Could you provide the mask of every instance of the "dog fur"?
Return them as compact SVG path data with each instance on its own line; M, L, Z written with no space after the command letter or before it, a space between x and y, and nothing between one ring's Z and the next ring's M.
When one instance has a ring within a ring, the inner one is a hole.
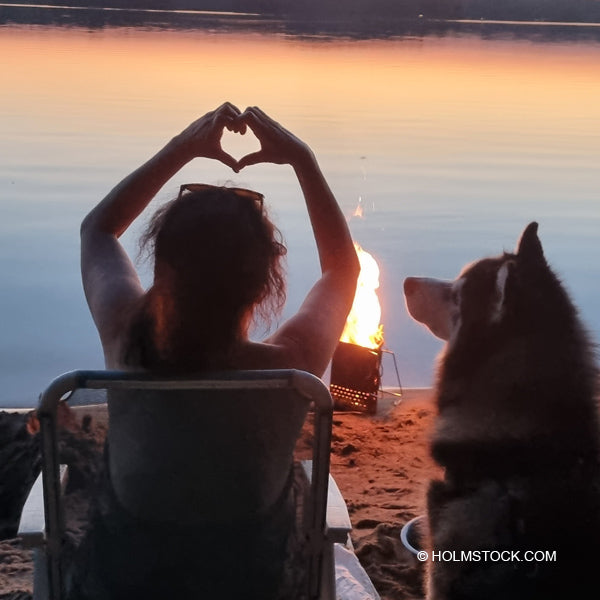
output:
M409 277L404 284L407 306L411 316L447 342L439 359L436 390L438 414L431 444L432 457L445 469L444 479L430 482L428 493L428 532L427 597L431 600L520 600L589 597L592 590L600 591L600 433L597 402L598 373L592 345L563 286L547 264L537 233L537 223L532 223L524 230L515 252L484 259L467 266L453 282ZM461 551L514 551L521 560L462 560ZM525 561L525 551L556 551L556 560ZM432 560L432 551L454 551L452 560Z

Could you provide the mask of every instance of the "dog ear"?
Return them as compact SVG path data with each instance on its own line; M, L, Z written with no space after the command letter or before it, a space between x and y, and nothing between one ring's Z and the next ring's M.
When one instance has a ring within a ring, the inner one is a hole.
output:
M545 260L541 243L537 235L538 223L536 222L532 222L526 227L521 236L517 246L517 255L520 261L524 261L531 264L540 263L545 264Z
M506 260L499 268L496 275L496 298L491 311L491 322L500 322L506 312L506 305L509 298L509 290L513 284L513 282L515 263L513 260Z

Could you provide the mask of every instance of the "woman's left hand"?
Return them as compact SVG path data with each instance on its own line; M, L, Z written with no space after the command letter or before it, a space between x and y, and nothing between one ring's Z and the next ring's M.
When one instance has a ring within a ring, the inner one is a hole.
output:
M239 160L238 165L239 170L247 166L262 163L289 164L293 166L313 155L310 149L306 144L285 128L266 114L259 107L248 107L240 118L241 122L247 124L261 144L261 149L245 156Z
M204 157L219 160L236 172L239 172L238 161L222 149L221 140L225 127L229 130L243 135L246 131L246 124L240 120L240 110L233 104L226 102L221 106L199 118L188 126L176 139L178 143L183 145L194 157Z

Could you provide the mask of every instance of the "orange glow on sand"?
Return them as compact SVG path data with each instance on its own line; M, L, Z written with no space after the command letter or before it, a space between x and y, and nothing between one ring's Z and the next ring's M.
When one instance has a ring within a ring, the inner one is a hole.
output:
M356 243L354 244L359 260L361 269L357 284L357 288L352 308L348 316L340 341L378 350L383 345L383 327L380 323L381 317L381 309L376 290L379 288L379 268L374 258Z

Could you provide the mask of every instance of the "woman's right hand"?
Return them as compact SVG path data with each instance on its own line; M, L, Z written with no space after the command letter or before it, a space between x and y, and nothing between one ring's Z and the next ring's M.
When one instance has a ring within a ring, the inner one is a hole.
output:
M204 115L192 123L174 139L193 157L201 157L215 159L220 161L237 172L239 168L237 160L222 149L221 140L225 127L229 130L243 135L246 131L246 125L241 118L240 110L233 104L226 102L214 110Z
M306 144L257 107L249 107L238 117L241 124L250 128L260 143L261 147L259 151L246 155L238 161L237 165L240 170L244 167L260 163L289 164L293 166L307 157L312 157L312 152Z

